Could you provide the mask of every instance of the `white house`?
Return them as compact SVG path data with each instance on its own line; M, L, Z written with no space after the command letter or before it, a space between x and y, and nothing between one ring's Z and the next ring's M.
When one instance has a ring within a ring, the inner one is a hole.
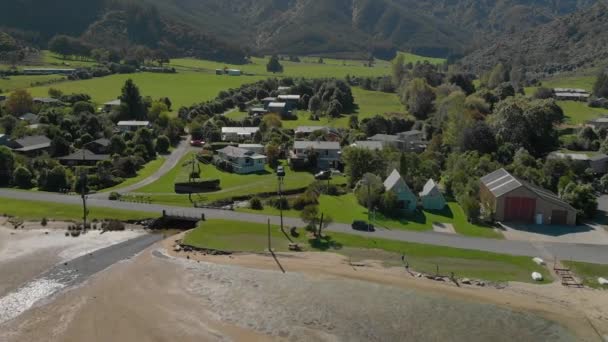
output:
M278 95L278 100L287 104L287 106L286 106L288 110L291 110L298 107L298 104L300 100L301 96L299 95Z
M384 182L384 187L387 192L392 192L396 195L398 203L398 208L402 211L408 212L412 212L416 210L417 204L417 198L403 179L398 171L395 169Z
M267 111L269 113L284 114L287 110L287 104L283 102L272 102L268 104Z
M293 149L290 153L290 162L292 165L301 166L308 163L310 154L315 152L317 160L316 163L316 168L324 170L331 168L336 168L340 162L341 158L341 148L339 142L315 141L295 141Z
M229 165L234 173L241 174L247 174L265 171L265 165L267 160L266 156L238 147L229 146L217 151L216 162L225 163Z
M419 195L422 203L423 208L427 210L443 210L446 205L446 201L438 186L433 179L429 179L423 188Z
M248 140L253 138L255 134L259 131L259 127L222 127L222 141L233 142Z
M141 128L150 128L151 126L150 122L148 121L121 121L117 123L117 125L120 130L124 132L129 131L135 131Z

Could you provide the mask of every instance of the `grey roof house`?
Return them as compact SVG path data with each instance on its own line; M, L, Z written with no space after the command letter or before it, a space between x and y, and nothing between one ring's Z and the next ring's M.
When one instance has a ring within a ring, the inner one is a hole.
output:
M57 158L62 164L73 166L77 165L80 166L89 166L94 165L98 162L110 159L110 155L106 154L97 154L87 149L80 149L82 150L77 150L70 154L66 156Z
M39 135L37 136L29 136L11 141L7 144L16 152L31 156L39 154L50 149L51 144L51 140L45 136Z
M587 168L592 169L594 173L599 174L603 174L608 173L608 155L603 154L599 153L590 155L586 153L572 153L556 152L552 152L546 157L549 159L567 159L571 160L576 163L581 163Z
M215 159L216 164L224 164L223 166L229 166L232 172L239 174L245 174L261 172L265 171L265 166L267 159L267 157L250 150L232 146L228 146L219 150L218 149Z
M309 157L311 153L316 154L316 165L311 165L316 168L324 170L331 168L337 168L341 160L341 148L339 142L317 141L295 141L293 148L290 152L290 164L296 168L305 167L309 162Z
M384 187L387 192L392 192L396 195L398 203L398 209L402 211L408 212L412 212L416 210L417 206L417 198L403 179L398 171L394 169L384 182Z
M419 195L422 205L425 210L443 210L446 205L446 201L438 186L433 179L429 179L423 188Z

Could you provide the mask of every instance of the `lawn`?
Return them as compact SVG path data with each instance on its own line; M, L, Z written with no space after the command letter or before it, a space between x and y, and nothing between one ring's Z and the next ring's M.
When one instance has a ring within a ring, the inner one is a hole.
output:
M9 76L5 78L0 78L0 94L6 93L7 94L16 89L29 88L36 85L34 83L41 82L60 81L65 80L65 77L58 75L43 75L35 76L26 75L22 76ZM45 96L48 94L42 94Z
M131 178L126 179L125 181L110 188L104 189L101 191L106 192L116 191L120 189L137 183L147 178L157 171L165 162L165 157L156 157L158 158L146 164L143 168L138 171L136 176Z
M490 228L472 224L468 222L461 207L456 202L450 202L445 210L440 212L432 211L423 211L409 217L410 218L397 219L389 218L377 213L372 214L372 222L378 227L383 227L389 229L400 229L418 231L428 231L433 229L433 223L452 223L457 233L468 236L500 239L503 235ZM359 204L354 194L350 193L342 196L333 196L321 195L319 202L319 208L320 212L330 215L335 222L349 224L356 220L368 220L368 210ZM279 210L265 205L263 212L244 208L238 210L240 211L254 213L262 213L272 215L279 215ZM300 212L296 210L284 211L284 215L290 217L300 217Z
M174 185L179 173L186 169L184 165L191 161L195 152L190 152L183 156L176 166L156 181L138 190L138 192L145 193L169 193L174 194Z
M543 87L552 88L577 88L584 89L588 91L593 91L593 86L596 80L596 76L568 76L566 77L556 77L547 79L542 81Z
M594 288L599 288L608 289L608 286L603 286L598 283L598 277L603 277L608 279L608 265L595 264L589 263L569 261L562 261L562 263L571 268L577 276L579 276L582 280L584 285Z
M421 56L406 52L400 52L398 53L404 56L405 63L414 63L427 61L432 64L442 64L446 62L446 59Z
M607 114L608 110L600 108L593 108L588 106L586 102L570 101L557 101L557 103L562 109L566 117L566 123L578 125L579 124L583 124L592 119L600 117Z
M3 203L0 209L0 214L15 216L23 219L36 220L44 218L60 220L82 220L82 207L78 205L67 204L48 202L20 200L16 199L1 199ZM98 207L89 207L89 220L98 219L137 220L148 218L152 218L161 214L155 215L150 213Z
M318 251L329 251L343 254L356 260L376 258L390 265L398 265L402 254L405 254L410 265L414 270L434 273L438 264L440 273L446 275L453 271L457 277L477 278L492 281L515 281L532 282L530 274L535 271L542 273L546 283L551 282L551 276L546 269L535 264L530 258L470 250L362 237L348 234L332 233L319 241L309 238L306 232L299 228L300 237L292 238L307 250ZM267 225L217 220L210 220L203 223L196 229L186 235L183 243L197 247L231 251L261 252L267 249ZM271 226L272 248L277 251L288 251L288 241L277 226Z

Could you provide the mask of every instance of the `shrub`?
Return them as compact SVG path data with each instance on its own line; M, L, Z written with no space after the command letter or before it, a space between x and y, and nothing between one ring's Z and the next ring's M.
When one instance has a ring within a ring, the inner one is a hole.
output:
M48 222L46 217L44 217L43 219L42 217L41 224L43 227L47 226L47 224Z
M109 200L113 201L120 200L122 196L120 193L116 192L111 192L109 196Z
M290 209L290 205L287 199L288 198L283 197L281 198L277 198L269 200L269 204L275 208L278 209L288 210Z
M262 210L264 209L263 204L259 197L252 197L250 201L250 208L254 210Z

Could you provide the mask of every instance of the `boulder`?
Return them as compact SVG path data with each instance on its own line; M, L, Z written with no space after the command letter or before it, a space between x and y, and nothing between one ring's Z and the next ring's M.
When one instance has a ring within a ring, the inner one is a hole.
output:
M601 277L598 278L598 283L603 286L607 286L608 284L608 279Z
M462 284L470 285L471 284L471 280L467 278L463 278L461 281Z

